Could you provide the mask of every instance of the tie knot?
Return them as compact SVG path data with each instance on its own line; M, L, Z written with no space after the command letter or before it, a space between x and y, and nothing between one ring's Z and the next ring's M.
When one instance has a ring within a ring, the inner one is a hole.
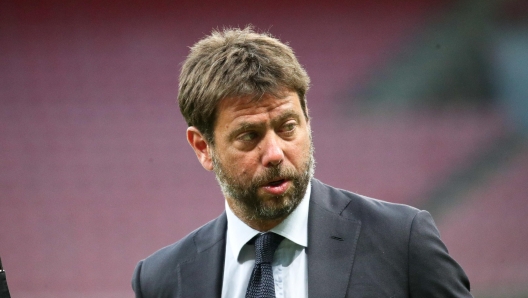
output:
M272 263L275 251L281 242L285 238L277 234L271 232L267 232L259 235L255 241L255 247L256 255L255 262L256 264L267 263Z

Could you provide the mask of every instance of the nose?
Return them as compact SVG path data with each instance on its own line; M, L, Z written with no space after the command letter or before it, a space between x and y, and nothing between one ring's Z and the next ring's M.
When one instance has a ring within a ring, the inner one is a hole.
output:
M267 167L271 167L276 166L283 162L284 154L283 150L281 146L280 138L276 135L272 133L270 136L264 139L263 150L262 161L263 165Z

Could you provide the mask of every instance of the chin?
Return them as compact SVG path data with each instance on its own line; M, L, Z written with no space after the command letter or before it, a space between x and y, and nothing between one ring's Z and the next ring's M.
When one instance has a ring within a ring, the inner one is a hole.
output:
M282 196L280 197L274 196L264 202L260 200L261 204L254 209L256 211L254 215L257 219L264 220L274 220L286 217L293 212L300 202L302 200L295 200L288 196Z

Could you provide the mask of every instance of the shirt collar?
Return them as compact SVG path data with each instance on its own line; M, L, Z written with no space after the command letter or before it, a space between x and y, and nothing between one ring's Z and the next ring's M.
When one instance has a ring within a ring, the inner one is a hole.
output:
M304 196L297 208L283 221L278 225L272 229L270 231L280 235L303 247L307 247L307 235L309 203L311 192L311 182L309 182ZM239 254L245 244L260 232L252 228L247 225L235 215L226 202L225 206L228 224L227 235L231 244L232 254L238 259Z

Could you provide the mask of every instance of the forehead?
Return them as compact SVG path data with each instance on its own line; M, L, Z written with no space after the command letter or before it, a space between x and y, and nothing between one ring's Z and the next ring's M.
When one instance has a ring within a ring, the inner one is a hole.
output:
M298 114L299 117L302 117L303 113L299 98L296 92L285 92L283 97L276 97L272 95L266 94L262 97L258 99L254 99L250 96L246 97L228 98L222 100L217 107L217 123L216 127L221 129L226 128L239 122L265 120L280 116L285 113L292 114Z

